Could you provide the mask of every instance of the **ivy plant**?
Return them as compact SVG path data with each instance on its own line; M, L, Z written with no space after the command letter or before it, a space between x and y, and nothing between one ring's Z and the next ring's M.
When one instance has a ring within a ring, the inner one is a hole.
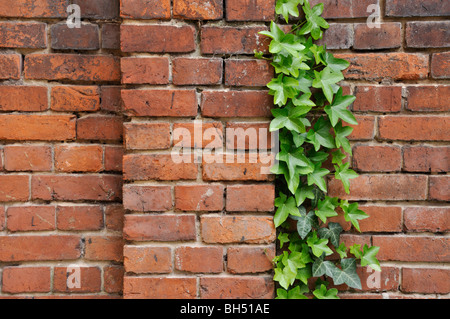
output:
M299 7L303 10L305 19L293 25L281 26L272 21L269 31L259 32L271 39L268 58L261 52L255 52L255 57L270 60L277 75L267 86L276 106L272 111L274 117L270 126L270 131L279 131L280 151L277 155L278 163L271 170L277 177L277 190L279 194L275 201L276 211L273 219L279 234L278 238L281 254L274 258L274 281L278 282L277 299L306 299L308 295L320 299L338 298L336 288L328 288L331 283L335 285L346 284L351 288L362 289L361 281L356 272L358 262L362 266L369 266L376 271L381 271L376 255L380 247L369 247L356 244L348 247L339 240L343 229L339 223L329 222L329 218L343 214L345 221L352 224L356 230L360 232L359 221L369 217L354 203L327 195L327 178L331 175L342 182L345 192L349 192L350 180L358 176L346 159L353 154L347 137L352 133L353 127L345 126L344 122L354 125L358 124L349 107L355 100L354 96L344 94L338 83L344 79L342 71L349 67L349 62L333 56L324 45L316 45L315 41L321 39L329 25L321 16L325 6L321 3L311 7L309 0L277 0L276 11L288 23L291 16L300 17ZM324 167L325 161L334 165L334 173ZM326 258L331 255L338 258Z

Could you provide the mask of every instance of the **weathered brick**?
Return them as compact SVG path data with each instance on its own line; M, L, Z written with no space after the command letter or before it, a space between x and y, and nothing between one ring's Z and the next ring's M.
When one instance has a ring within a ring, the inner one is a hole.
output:
M222 59L210 58L176 58L172 60L173 70L173 84L178 85L213 85L222 83L223 65Z
M124 281L124 294L125 298L136 299L192 299L196 298L197 292L197 279L192 277L176 278L137 277L125 276Z
M371 5L379 5L379 0L341 0L337 1L331 0L310 0L311 7L312 7L320 3L324 3L324 11L322 16L327 19L332 18L358 18L367 17L374 12L367 9Z
M51 271L50 267L6 267L3 269L2 286L2 292L14 294L23 293L43 293L50 292L51 286Z
M104 276L103 280L104 284L104 288L105 292L110 293L122 293L123 289L124 268L120 266L105 266L103 272Z
M81 10L81 14L82 18L107 19L113 19L118 18L119 14L119 0L98 0L94 1L88 0L73 0L73 3L79 5Z
M174 18L192 20L219 20L223 18L223 0L173 0L173 14Z
M0 0L0 7L1 17L8 17L31 18L59 18L66 17L67 13L66 11L69 4L69 0L35 0L31 1L27 0L16 0L13 6L9 0Z
M18 54L0 54L0 80L6 80L13 79L17 80L20 79L21 75L21 56Z
M429 86L420 85L422 86L408 86L406 90L407 98L406 109L413 111L434 111L443 112L450 111L450 107L448 104L448 98L450 95L450 86L446 85Z
M260 273L265 272L272 271L273 268L272 261L275 256L275 245L264 247L232 247L228 248L227 253L227 271L233 274L256 273Z
M342 49L349 49L353 46L354 42L354 28L353 24L347 23L329 23L329 27L324 33L323 39L317 40L317 45L322 45L326 44L327 49L333 50Z
M274 283L271 277L253 277L248 276L244 277L202 277L200 280L200 294L202 299L272 299L274 296Z
M16 48L39 49L47 48L46 23L31 22L0 22L0 47L7 48Z
M122 90L122 97L124 104L125 114L132 116L153 116L182 117L196 117L198 109L198 104L195 90L158 90Z
M386 15L396 17L417 17L440 16L446 16L450 15L450 5L448 2L439 0L413 1L407 0L386 0Z
M445 201L450 201L450 191L449 193L450 185L450 176L448 175L444 175L440 176L430 176L430 180L429 197L430 200Z
M55 230L55 206L13 206L8 208L7 213L7 226L8 230L12 232L31 231L38 231Z
M48 107L47 88L38 86L0 86L0 95L3 97L0 101L0 111L19 111L23 112L42 111L46 110Z
M354 43L353 48L356 50L369 50L388 49L392 49L401 47L402 43L402 26L400 22L393 22L391 23L381 23L379 28L371 28L366 24L356 24L354 28Z
M136 246L125 245L124 250L124 265L126 272L138 274L151 273L170 273L172 270L172 252L171 248L167 247Z
M0 175L0 201L4 202L27 201L29 198L29 176L25 175Z
M409 232L448 232L450 229L450 208L446 207L423 207L419 206L417 207L408 207L404 209L404 222L405 230Z
M421 117L407 116L399 116L395 117L387 116L383 116L378 119L379 133L379 137L383 140L419 141L446 141L450 140L450 124L449 118L443 117L419 116Z
M175 268L181 271L193 273L219 273L223 272L224 267L223 256L223 247L188 247L184 246L182 247L178 247L175 251Z
M173 143L175 147L190 148L202 148L223 149L223 138L224 132L222 122L195 122L193 123L174 123L173 128Z
M129 84L145 84L160 85L169 83L169 59L166 57L127 57L121 59L122 83Z
M397 172L401 170L402 166L402 155L401 148L397 146L378 146L358 145L353 148L353 168L362 172Z
M405 33L407 47L412 48L425 48L446 47L450 47L450 22L446 21L418 21L414 22L408 22L406 25L406 35Z
M74 231L89 231L87 230L93 231L102 229L104 224L103 215L103 211L101 206L57 206L56 210L57 218L57 227L59 230Z
M5 208L4 206L0 206L0 231L3 231L4 229L5 224L6 220L6 213Z
M232 86L249 86L264 87L271 81L274 76L274 69L268 61L264 60L226 60L225 67L225 85Z
M185 53L194 51L196 47L195 38L195 30L193 26L179 26L157 25L121 25L121 48L123 52L137 52L160 53Z
M4 152L5 170L12 171L52 171L52 150L50 146L19 145L8 145L4 147Z
M79 28L69 28L66 22L52 25L50 29L51 41L51 48L58 50L98 50L100 47L100 40L99 29L98 25L94 24L90 24L82 23Z
M268 184L257 184L253 185L231 185L227 187L226 211L237 211L270 212L274 210L275 189L274 185Z
M402 268L402 279L401 290L404 292L409 293L448 294L450 291L450 270L443 268L432 269L426 268Z
M123 228L124 212L125 214L123 205L119 204L115 205L107 205L105 208L105 225L108 230L118 231L121 232Z
M165 20L170 19L171 15L171 0L122 0L120 4L120 17L127 19L152 19Z
M129 210L141 212L158 211L166 211L171 209L173 205L172 203L171 186L152 186L130 185L125 185L123 191L124 191L123 198L123 202L124 208Z
M71 281L71 277L70 277L73 273L73 269L70 267L55 267L54 271L53 280L53 289L55 292L76 293L89 293L100 292L102 283L101 278L101 272L100 268L96 267L79 267L80 275L80 280L77 285L73 285L75 280Z
M275 16L275 0L226 0L226 17L227 21L269 21L274 20Z
M171 140L170 123L124 123L125 146L129 150L143 150L166 149L170 148L171 144Z
M103 168L103 148L98 145L82 145L78 146L68 145L59 145L55 147L54 153L55 159L55 170L63 172L100 172Z
M436 53L432 54L431 67L431 75L433 78L442 79L446 79L450 78L450 53L446 52L442 52L444 53Z
M115 141L119 141L122 139L123 131L123 121L122 117L118 116L96 115L91 115L82 117L77 120L77 139L86 140Z
M420 146L405 146L403 149L403 169L408 172L450 172L450 147L442 147Z
M119 86L102 86L101 89L101 110L109 112L119 113L122 112L121 93L121 87Z
M126 215L123 233L126 240L141 241L159 241L163 242L170 241L191 241L196 239L196 226L195 215L148 215L142 216Z
M85 259L89 260L112 261L121 262L123 259L123 245L124 247L122 236L103 236L99 235L97 236L90 236L86 237L85 248Z
M89 112L98 111L100 108L100 88L97 86L56 86L51 88L51 109L55 111L82 112Z
M241 122L226 122L226 148L230 150L236 149L239 150L265 150L270 149L275 146L275 138L269 130L270 122L249 122L245 123Z
M101 35L101 47L104 49L109 49L120 50L120 25L113 23L107 23L102 26Z
M123 161L122 161L124 153L124 150L122 146L105 146L104 153L104 170L107 171L122 172Z
M209 185L179 185L175 186L175 208L184 211L221 211L224 207L224 185L207 184Z
M355 86L355 93L356 99L353 105L353 111L358 111L365 112L369 111L376 112L381 112L385 113L390 112L400 112L402 107L402 86Z
M359 221L361 232L402 232L402 208L397 206L360 206L360 209L368 214L369 218Z

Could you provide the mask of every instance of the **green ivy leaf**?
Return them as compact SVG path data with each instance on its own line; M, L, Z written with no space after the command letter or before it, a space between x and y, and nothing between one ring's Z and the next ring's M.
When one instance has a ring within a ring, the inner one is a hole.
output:
M355 101L356 97L348 95L349 96L342 96L342 89L340 87L332 104L326 106L324 110L328 115L331 123L334 128L340 119L341 119L351 124L357 125L358 123L356 119L352 113L346 108L350 105Z
M347 284L349 287L357 289L362 289L360 278L356 272L356 259L352 258L341 259L341 269L336 267L335 272L333 277L333 281L335 285Z
M335 268L337 268L333 262L324 260L325 255L323 255L318 258L315 261L312 266L312 275L315 277L320 277L324 275L326 275L330 277L333 277L335 272Z
M278 197L275 201L275 206L278 207L278 208L274 216L274 219L275 227L279 227L282 223L286 221L289 216L289 215L300 216L301 216L301 214L296 204L295 198L291 197L287 198L284 194L280 193L280 197Z
M322 284L320 287L313 292L314 296L318 299L339 299L339 297L337 295L338 291L336 288L332 288L328 290L327 290L326 286Z
M306 216L303 216L297 219L297 231L299 235L304 240L311 231L313 226L317 223L315 215L313 212L309 212Z
M348 180L352 179L357 178L359 175L354 171L350 169L349 168L350 163L346 163L341 166L334 165L336 171L335 172L335 178L342 181L344 188L346 193L349 194L350 190L350 181Z
M307 243L309 247L311 247L313 253L316 257L320 257L323 253L327 256L332 254L333 252L328 246L328 239L322 239L317 237L317 233L313 230L313 235L307 238Z
M293 284L296 278L297 273L290 268L288 267L280 268L282 267L276 267L275 272L273 280L279 282L280 286L286 289L288 289L289 286Z
M306 198L313 199L315 198L315 196L313 192L313 186L304 186L297 188L297 191L295 192L295 196L296 200L298 206L302 205L306 199Z
M318 4L311 9L309 2L305 1L303 8L307 22L298 33L302 35L310 33L314 40L317 40L323 37L323 32L321 28L328 29L330 25L320 16L323 12L324 8L323 2Z
M336 223L329 223L327 228L322 228L318 230L318 235L322 238L329 239L331 243L334 247L338 247L339 245L340 239L340 235L343 230L343 229L340 224Z
M327 196L326 195L325 200L320 200L318 203L317 209L315 212L316 216L320 218L324 224L325 223L326 223L327 218L337 216L338 214L335 210L336 206L338 206L334 204L335 199Z
M289 15L291 15L298 18L299 14L298 5L302 5L303 4L303 0L278 0L276 4L276 13L282 15L287 23L289 19Z
M332 69L335 73L336 72L342 71L346 69L350 66L349 62L343 59L341 59L335 58L333 54L327 51L324 55L325 65Z
M376 257L379 251L380 247L373 246L369 248L367 244L365 244L363 248L363 255L361 258L361 266L368 266L374 270L377 271L381 271L380 263L379 262Z
M349 205L341 205L342 208L344 212L344 217L347 222L350 221L355 228L360 232L360 229L358 220L362 220L367 218L369 217L366 213L361 210L358 209L358 203L353 203Z
M298 133L306 133L306 126L310 124L308 120L304 118L299 118L294 114L290 113L291 109L287 108L282 109L274 109L270 112L275 116L270 125L270 130L271 132L279 130L285 128L291 131L294 131Z
M296 279L300 280L300 281L306 285L308 284L308 279L312 277L312 268L311 264L309 264L305 266L305 267L298 270L297 273ZM309 292L309 291L310 290L306 291Z
M290 241L289 238L289 234L287 233L283 233L281 231L278 237L278 239L280 243L280 249L283 248L284 244L289 242Z
M297 94L297 88L299 84L297 80L291 77L285 76L281 74L277 78L272 80L266 87L270 88L269 94L274 95L274 104L281 106L286 104L288 98L294 98Z
M314 71L315 77L312 84L313 88L318 88L323 90L323 92L329 103L332 103L334 94L339 88L336 84L344 79L342 72L334 72L330 67L326 67L320 72Z
M330 172L329 170L322 168L321 167L320 163L319 163L315 165L314 171L308 174L307 177L308 186L310 186L314 184L318 186L323 192L327 192L326 180L325 182L324 176L328 175Z
M339 246L339 247L336 248L336 252L339 254L341 259L346 258L347 256L347 248L345 244L343 243L342 242Z
M343 165L343 160L348 156L339 149L333 152L332 153L332 163L334 164Z
M349 126L345 126L345 127L342 126L342 122L338 122L336 126L334 127L335 135L335 139L336 147L340 148L341 147L350 155L352 155L352 151L351 146L347 138L346 137L350 135L353 131L353 128Z
M330 122L325 119L325 118L321 116L314 125L313 129L309 129L307 136L308 142L314 145L315 151L319 151L320 147L323 146L330 149L335 148L335 140L330 132L331 126Z

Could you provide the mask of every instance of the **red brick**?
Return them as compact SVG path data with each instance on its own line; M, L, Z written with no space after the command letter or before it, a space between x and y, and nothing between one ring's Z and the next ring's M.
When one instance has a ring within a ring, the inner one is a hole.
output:
M254 50L261 51L268 53L268 48L270 41L270 39L264 36L258 34L258 32L267 30L267 27L226 27L204 26L201 30L201 50L203 54L254 54Z
M368 17L372 12L367 10L369 5L378 4L378 0L341 0L337 1L331 0L310 0L311 8L319 3L324 3L324 11L322 16L326 19L333 18L357 18Z
M274 299L274 283L271 277L249 277L202 277L200 280L200 294L202 299Z
M126 276L124 279L124 296L128 299L195 299L197 292L197 279L192 277L188 278L167 278L145 277L134 277Z
M226 17L227 21L269 21L274 20L275 16L275 0L226 0Z
M122 193L122 181L120 176L108 175L33 175L31 184L32 198L44 200L72 200L113 201L121 199Z
M123 131L123 121L122 117L118 116L94 115L89 116L85 116L77 120L77 138L84 140L119 141L122 139Z
M140 0L122 0L120 4L120 17L127 19L151 19L166 20L171 18L171 0L148 0L144 1Z
M390 112L400 112L402 107L402 86L357 86L355 89L355 93L356 99L353 105L353 111L357 111L366 112L368 111L385 113Z
M81 255L81 238L77 236L55 235L43 236L0 236L0 244L2 248L0 252L0 261L5 262L32 261L49 261L53 260L57 261L78 259Z
M272 133L269 132L270 122L250 122L246 123L238 122L227 122L226 127L226 149L249 150L264 150L271 149L274 145L275 141L272 137Z
M95 86L56 86L51 89L51 109L55 111L82 112L87 112L98 111L100 108L100 91L99 87Z
M429 48L450 47L450 44L448 40L450 37L450 22L446 21L418 21L414 22L407 22L406 27L406 46L409 48Z
M29 231L38 231L55 230L55 206L13 206L8 208L7 213L7 226L8 230L12 232Z
M174 123L173 128L173 143L175 147L190 148L202 148L223 149L223 138L224 132L222 122L195 122L193 123Z
M173 84L178 85L209 85L222 84L223 64L222 59L210 58L176 58L172 60L173 68Z
M450 106L448 104L448 96L450 96L450 86L440 85L436 86L411 86L407 87L407 98L406 109L413 111L440 111L445 112L450 110Z
M47 47L46 38L46 23L26 22L0 22L0 47L9 48L17 48L38 49L42 49Z
M450 151L450 147L442 147L420 146L405 146L403 149L403 162L404 170L408 172L448 172L450 169L449 163Z
M430 200L445 201L450 201L450 191L449 193L450 185L450 180L449 175L444 175L440 176L430 176L430 181L429 198Z
M271 166L270 161L271 156L266 156L251 154L235 155L231 154L231 161L227 163L227 155L223 154L213 155L208 156L204 153L203 160L203 180L208 181L262 181L273 180L273 176L268 172ZM222 162L216 160L218 157Z
M176 163L170 154L151 154L147 155L133 154L124 156L124 180L193 180L197 178L198 170L197 164L193 160L192 156L181 157L189 162L185 163L183 162L179 163Z
M99 29L98 25L94 24L90 24L82 23L79 28L70 28L65 21L51 26L50 30L51 40L51 48L57 50L98 50L100 47L100 40Z
M202 240L206 243L218 243L222 244L235 243L264 244L273 242L275 240L276 234L275 228L273 224L273 217L236 216L224 216L220 217L214 216L201 216L201 230Z
M73 145L55 146L55 170L63 172L100 172L103 168L103 148L98 145L73 146Z
M125 216L124 235L125 240L141 241L159 241L163 242L170 241L191 241L196 239L196 225L195 215L147 215L143 216L127 215Z
M381 23L379 28L370 28L366 23L362 24L355 24L354 43L353 48L356 50L369 50L388 49L392 49L401 47L402 43L402 26L400 22L394 22L390 23Z
M404 211L404 220L405 230L411 232L448 232L450 229L450 209L447 207L407 207Z
M118 113L122 111L121 96L121 87L119 86L102 86L101 89L101 108L103 111L112 112Z
M24 70L26 79L41 80L50 80L91 81L102 82L105 81L120 81L120 63L119 58L113 56L65 54L30 54L25 57L25 68Z
M1 16L4 17L36 18L57 18L66 17L67 13L66 11L69 4L69 0L35 0L30 2L29 0L19 0L15 1L14 5L11 5L11 2L7 0L0 0L0 8Z
M446 52L442 52L444 53L436 53L432 54L431 67L431 75L433 78L440 79L446 79L450 78L450 53Z
M56 210L57 212L57 226L59 230L72 231L79 231L83 230L87 231L89 230L93 231L102 229L104 224L103 217L103 211L101 206L58 206Z
M322 39L317 41L316 45L322 45L326 44L327 49L333 50L342 49L349 49L353 46L354 38L354 28L353 24L349 23L329 23L329 28L325 31Z
M128 150L142 150L163 149L167 149L171 147L170 123L124 123L125 145Z
M428 55L411 53L381 53L377 54L373 53L355 54L346 54L337 54L336 57L339 58L344 59L350 62L350 66L344 73L345 78L349 80L351 79L370 80L379 81L388 79L395 80L416 80L428 78L428 64L429 59Z
M174 18L192 20L219 20L223 18L223 0L173 0L173 14Z
M105 207L105 225L108 230L118 231L121 232L123 228L124 212L125 214L123 205L119 204L115 205L109 205Z
M350 183L350 196L345 193L340 180L332 179L329 182L329 196L352 200L422 200L426 199L427 180L427 176L419 175L361 175L355 179L352 179Z
M195 38L195 28L191 26L154 25L121 25L121 48L123 52L135 52L158 53L185 53L194 51L196 47Z
M346 123L343 124L346 126L350 126L354 129L353 131L348 137L349 140L358 140L362 141L367 140L372 140L374 137L375 131L375 117L371 116L359 115L355 115L356 119L358 123L358 125L353 125Z
M268 61L264 60L226 60L225 69L225 85L232 86L249 86L264 87L271 81L274 76L274 69Z
M221 211L224 207L224 185L219 185L210 184L206 185L179 185L175 186L175 208L184 211Z
M270 212L274 210L275 189L274 185L268 185L258 184L256 185L231 185L227 187L227 191L226 210L229 211Z
M401 170L402 166L402 155L401 148L397 146L378 146L358 145L353 148L353 168L362 172L397 172Z
M450 4L447 2L439 0L428 0L419 2L406 0L386 0L386 15L396 17L416 17L439 16L446 16L450 15Z
M4 147L5 170L12 171L52 171L52 152L51 147L47 146L17 145L9 145Z
M160 85L169 83L169 59L166 57L126 57L121 59L122 83L129 84L145 84Z
M73 0L73 3L79 5L81 10L81 17L84 18L103 19L107 19L111 20L119 17L119 0L98 0L94 1L88 0Z
M104 275L103 281L104 283L104 288L105 292L110 293L122 293L123 289L123 285L124 271L123 267L117 266L106 266L103 271Z
M227 272L234 274L253 273L252 274L272 271L273 269L272 261L275 256L275 245L265 247L232 247L228 248L227 253Z
M6 267L3 269L2 292L14 294L23 293L41 293L50 292L51 286L51 269L48 267Z
M123 191L124 189L123 200L124 208L129 210L141 212L157 211L161 211L161 212L169 210L173 207L172 201L171 188L170 186L153 186L131 185L125 185Z
M85 248L85 259L90 260L112 261L121 262L123 259L123 240L121 236L102 236L90 236L86 237Z
M198 109L198 104L195 90L122 90L122 97L124 105L125 113L130 116L149 116L153 117L157 116L164 117L196 117Z
M0 54L0 80L6 80L13 79L17 80L20 79L21 75L21 56L18 54Z
M78 293L92 293L101 291L101 270L97 267L79 267L80 282L76 283L79 284L79 288L75 287L68 286L76 282L75 281L71 282L71 277L70 276L74 274L73 268L69 267L55 267L54 271L53 288L53 292Z
M0 86L0 94L2 98L0 101L0 111L19 111L23 112L42 111L46 110L48 108L47 87L31 86Z
M397 206L360 206L360 209L368 214L369 218L359 221L361 232L402 232L402 208Z
M29 198L29 176L23 175L0 175L0 201L5 202L27 201Z
M408 116L396 116L398 117L383 116L378 119L379 131L379 135L382 140L420 141L450 141L450 122L448 118L444 117L440 117L422 116L418 117Z
M421 268L402 268L402 283L401 288L402 292L410 293L443 294L448 294L450 291L450 271L447 269L431 268L433 269Z
M273 106L273 98L265 91L203 91L202 96L202 113L204 117L271 117L271 110Z
M223 272L224 267L223 260L223 247L178 247L175 252L175 268L180 271L188 272L193 273L219 273Z
M378 260L383 261L431 262L449 262L450 258L449 247L450 243L448 237L436 236L433 237L429 236L373 236L373 245L381 247L377 255Z
M105 23L107 24L103 24L101 32L101 46L103 49L107 49L120 50L120 26L119 24L111 23Z
M6 219L5 208L4 206L0 206L0 231L3 231L5 224Z
M123 166L122 162L124 151L123 147L121 146L105 146L104 163L105 171L123 172L122 171L122 166Z
M171 248L167 247L132 246L128 245L124 247L124 261L125 271L137 274L152 273L170 273L172 270L172 255Z
M394 267L388 267L382 266L381 271L377 274L369 267L363 267L357 266L356 272L360 278L362 287L361 291L379 292L394 291L398 291L400 284L400 268ZM342 284L338 286L332 284L327 288L337 288L340 292L344 292L350 289L346 284ZM341 296L341 293L338 295Z

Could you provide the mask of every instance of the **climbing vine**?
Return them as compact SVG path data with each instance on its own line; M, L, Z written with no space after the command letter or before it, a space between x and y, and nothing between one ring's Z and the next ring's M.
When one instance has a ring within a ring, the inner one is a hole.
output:
M349 62L336 58L322 46L315 45L314 41L322 39L324 30L330 26L321 16L324 6L321 2L312 8L308 0L277 0L276 13L282 15L288 24L290 16L299 17L299 7L303 10L305 19L291 26L281 26L272 21L269 31L259 32L271 39L269 50L271 54L268 58L261 52L255 52L256 57L271 61L277 76L267 85L277 107L272 110L274 118L270 125L270 131L279 131L280 151L277 156L278 163L271 170L277 177L277 190L279 194L275 201L276 210L274 222L279 231L278 237L281 253L273 259L275 270L274 281L278 282L277 298L304 299L310 294L319 299L338 298L336 288L328 288L331 281L334 285L347 284L350 288L361 289L361 281L356 271L357 264L370 267L375 271L382 271L376 256L380 247L355 244L349 247L339 241L343 229L340 224L327 221L327 219L343 213L345 221L351 223L356 230L360 232L359 221L369 216L358 208L358 203L350 203L346 200L328 196L326 179L330 174L342 182L345 192L349 192L350 180L359 176L350 167L347 157L353 154L348 138L354 128L344 125L344 121L353 125L359 124L348 107L356 100L354 96L344 94L338 83L344 79L342 71L349 67ZM334 173L323 167L331 155ZM339 257L337 261L326 257L333 254Z

